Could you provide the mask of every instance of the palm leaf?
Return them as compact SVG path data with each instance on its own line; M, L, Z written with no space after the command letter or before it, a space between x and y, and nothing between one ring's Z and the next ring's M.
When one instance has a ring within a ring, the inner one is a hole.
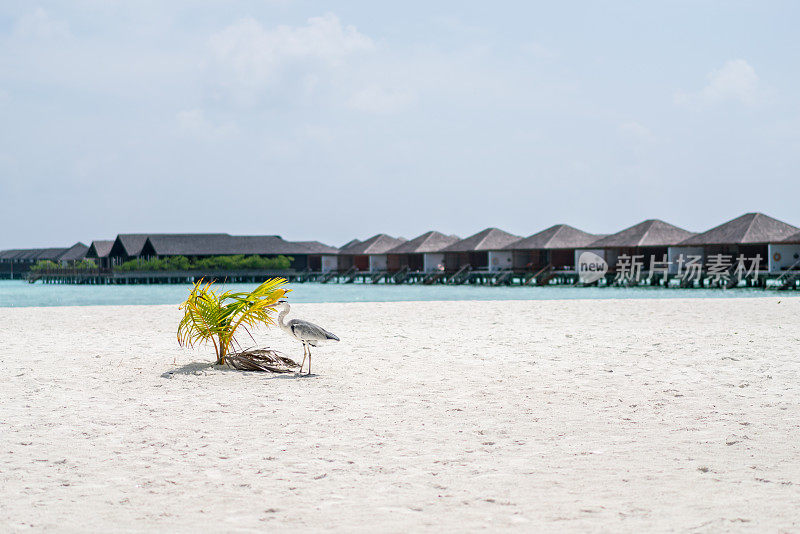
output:
M192 288L186 301L179 306L185 313L178 326L177 337L180 345L190 347L211 341L215 347L219 363L223 363L231 345L238 342L235 337L239 328L251 329L261 325L270 326L275 324L273 317L275 304L290 291L282 286L288 282L284 278L267 279L251 292L236 292L228 291L218 294L212 288L213 282L208 282L203 285L203 280L198 281Z

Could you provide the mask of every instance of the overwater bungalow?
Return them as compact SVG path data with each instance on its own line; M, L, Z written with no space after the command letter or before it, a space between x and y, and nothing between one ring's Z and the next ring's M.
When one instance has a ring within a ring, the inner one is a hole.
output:
M488 228L484 230L450 245L439 251L445 254L445 266L448 271L456 271L469 266L471 270L486 271L494 271L513 268L513 253L506 247L522 239L520 237L496 228Z
M318 241L296 242L307 248L307 269L314 272L321 272L326 273L338 270L338 259L339 249L325 244Z
M650 219L613 234L601 238L591 243L584 248L576 249L575 253L576 259L583 252L588 250L597 254L605 259L611 271L615 269L619 256L625 255L632 256L641 255L642 270L649 270L651 265L651 257L660 262L667 258L669 247L674 246L695 235L694 233L657 219Z
M80 261L86 258L89 247L81 242L78 242L66 250L58 259L59 263L66 266L72 263Z
M349 270L355 268L355 255L343 254L343 251L355 250L356 245L362 242L358 239L354 239L342 245L339 249L339 253L337 262L339 271L344 272ZM367 267L363 270L368 270L368 265L369 261L367 257L362 263Z
M431 272L437 270L439 265L444 265L444 254L440 251L460 240L459 236L448 235L435 231L429 231L413 239L400 244L387 252L387 266L389 271L397 271L407 267L410 271L421 272Z
M38 260L42 260L57 261L60 256L68 249L65 248L44 248L40 249L13 249L0 251L0 278L9 279L22 278Z
M114 244L114 240L93 240L86 253L86 258L94 260L101 269L107 269L111 267L109 255Z
M312 242L293 242L287 241L276 235L256 236L234 236L227 234L155 234L147 236L139 255L144 258L152 257L163 258L174 256L183 256L196 259L217 256L243 255L248 256L275 257L282 255L292 258L291 268L298 270L305 270L309 268L309 258L314 257L321 266L322 253L332 254L335 249L319 243L312 246Z
M671 259L675 261L681 256L700 255L705 263L709 256L720 254L733 257L733 262L740 254L749 259L760 256L761 260L759 270L763 272L777 273L788 268L798 260L793 257L798 251L785 241L800 232L799 228L760 213L753 212L745 214L706 231L686 239L670 250Z
M118 265L127 261L135 259L146 259L142 257L142 251L148 236L157 234L118 234L114 241L108 256L109 260L111 266ZM211 236L226 235L228 234L202 234ZM178 235L176 234L158 234L161 235Z
M47 260L64 265L83 259L89 247L79 242L70 247L39 248L27 249L15 249L0 251L0 278L9 279L21 278L39 261Z
M798 232L790 236L779 243L769 245L770 268L774 267L781 271L800 271L800 230Z
M339 271L346 271L354 267L357 271L379 272L387 270L388 259L387 252L407 240L401 238L397 238L384 234L377 234L364 241L354 239L339 250Z
M558 224L509 245L505 248L513 253L512 263L515 269L538 272L543 269L550 268L557 271L573 271L575 267L575 250L589 245L604 236L588 233L565 224Z

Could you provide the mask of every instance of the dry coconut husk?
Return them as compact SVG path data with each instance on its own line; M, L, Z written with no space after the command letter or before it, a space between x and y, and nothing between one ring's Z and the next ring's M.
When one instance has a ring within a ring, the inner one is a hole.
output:
M295 361L283 355L278 351L271 349L249 349L240 352L230 353L225 356L226 365L234 369L246 371L257 371L279 373L288 373L292 372L300 367Z

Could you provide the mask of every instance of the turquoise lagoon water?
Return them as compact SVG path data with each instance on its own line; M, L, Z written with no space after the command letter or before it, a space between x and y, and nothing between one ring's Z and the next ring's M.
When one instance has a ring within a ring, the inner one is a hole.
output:
M403 301L470 300L541 300L564 299L636 299L661 298L753 297L768 296L776 293L759 289L708 290L704 289L669 289L645 287L634 288L530 287L512 286L506 287L423 285L323 284L307 283L289 285L294 290L289 296L291 302L380 302ZM189 285L60 285L32 284L22 281L0 280L0 307L123 305L179 304L186 296ZM254 288L254 284L226 284L225 289L248 290ZM788 297L791 293L780 293Z

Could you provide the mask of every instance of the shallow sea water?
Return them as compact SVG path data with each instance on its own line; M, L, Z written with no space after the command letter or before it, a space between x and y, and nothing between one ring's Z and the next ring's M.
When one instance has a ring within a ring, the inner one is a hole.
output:
M389 302L396 301L501 300L607 299L691 298L750 297L775 296L775 292L758 289L668 289L652 287L623 288L611 287L530 287L514 286L492 287L467 285L457 286L436 285L432 286L383 284L328 284L306 283L288 285L293 290L289 297L290 301L314 303L331 302ZM0 284L0 307L119 305L140 305L177 304L186 298L189 285L59 285L2 280ZM254 284L225 284L223 288L242 291L253 289ZM788 297L795 296L796 291L779 294Z

